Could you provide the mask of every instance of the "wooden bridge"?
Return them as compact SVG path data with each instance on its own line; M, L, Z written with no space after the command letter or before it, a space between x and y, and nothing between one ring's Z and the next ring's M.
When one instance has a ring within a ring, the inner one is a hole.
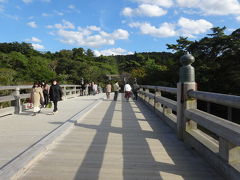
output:
M58 115L48 115L51 110L45 109L35 117L29 116L30 110L22 110L22 100L28 96L28 92L20 88L27 89L30 87L1 87L1 89L16 89L13 94L0 97L0 102L14 100L16 106L1 110L2 115L15 112L14 115L0 117L0 179L86 179L190 179L240 179L240 125L197 109L197 100L224 105L228 108L230 120L231 118L231 108L240 108L240 97L231 95L197 91L195 81L184 81L180 78L177 88L142 85L139 93L140 99L136 101L127 101L120 95L117 101L106 100L104 94L99 94L95 96L80 96L78 86L71 85L63 86L65 98L60 104Z

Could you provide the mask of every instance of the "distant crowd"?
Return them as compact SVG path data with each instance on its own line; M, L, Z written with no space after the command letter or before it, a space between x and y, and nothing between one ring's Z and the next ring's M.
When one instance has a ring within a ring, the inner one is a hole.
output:
M58 112L58 101L61 101L63 96L62 88L58 84L57 80L53 80L50 86L47 82L38 83L40 82L35 82L33 85L29 102L33 108L33 114L31 115L36 116L38 112L39 113L41 112L41 108L47 108L45 107L51 108L53 102L53 110L52 114L54 114ZM108 100L110 97L111 92L114 92L114 96L112 100L117 101L119 92L124 92L125 96L125 99L128 101L131 96L134 100L138 100L138 92L140 88L138 84L136 83L135 83L131 86L130 84L126 83L122 89L117 81L113 85L109 82L104 89L105 92ZM92 83L86 83L81 85L80 90L80 95L83 96L95 95L103 92L103 89L95 83L91 82Z
M93 82L89 83L86 83L81 85L80 91L80 95L82 96L89 95L95 95L102 92L102 88L100 86Z
M139 99L138 98L138 92L140 88L140 86L135 82L132 86L128 83L125 84L123 88L124 96L127 101L129 101L130 96L131 97L135 100ZM108 99L110 99L110 94L113 90L114 93L114 97L113 100L116 101L118 97L119 91L122 91L122 90L119 85L118 82L115 82L113 85L109 82L106 86L105 90L107 98Z

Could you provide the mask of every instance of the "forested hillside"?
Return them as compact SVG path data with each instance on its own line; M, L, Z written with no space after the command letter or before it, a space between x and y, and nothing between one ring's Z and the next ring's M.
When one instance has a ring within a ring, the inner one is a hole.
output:
M33 49L32 45L30 44L14 42L12 43L0 43L0 85L24 84L28 84L34 81L49 81L53 79L58 79L62 84L69 83L80 84L82 77L86 81L95 81L100 82L104 80L106 74L119 74L118 69L115 57L94 57L93 52L89 49L85 51L83 48L75 48L71 50L62 50L58 52L54 53L48 52L39 52Z
M197 41L191 41L184 37L180 37L175 44L167 44L168 49L173 52L164 52L136 53L132 55L106 56L95 57L93 51L89 49L85 50L82 48L75 48L71 50L63 50L54 53L50 52L41 52L34 50L31 44L14 42L12 43L0 43L0 85L28 84L34 81L49 81L55 77L62 83L80 83L82 77L86 81L106 82L106 74L125 74L132 79L137 78L139 83L156 85L169 86L175 87L178 80L178 71L180 66L179 59L187 50L197 59L193 65L196 70L196 79L200 90L240 95L240 28L228 35L224 33L225 27L221 28L217 27L212 29L212 33Z

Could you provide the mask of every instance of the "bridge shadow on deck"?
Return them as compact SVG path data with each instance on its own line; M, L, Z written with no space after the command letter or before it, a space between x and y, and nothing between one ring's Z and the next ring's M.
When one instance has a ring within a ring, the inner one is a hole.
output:
M111 133L121 135L123 141L118 144L122 144L121 155L113 164L122 164L122 179L128 180L129 179L190 179L220 179L214 171L201 159L186 147L182 142L177 140L174 132L166 125L152 112L143 104L140 102L126 102L123 98L121 101L111 102L104 116L100 125L90 125L78 123L76 126L97 130L92 142L75 176L75 180L84 179L88 173L88 179L96 180L100 178L106 148L108 144L108 139ZM116 119L113 119L114 112L121 110L115 110L116 104L122 103L121 107L122 117L122 127L114 127L110 125ZM108 173L111 174L111 167ZM96 152L93 157L94 150Z
M184 179L188 180L199 179L215 179L221 179L212 168L193 151L185 146L183 142L179 141L176 137L175 132L168 126L148 107L139 101L136 101L131 103L123 103L123 113L129 111L132 116L131 121L127 121L127 117L123 117L124 124L123 128L127 128L129 126L134 126L134 131L123 134L125 145L123 149L124 153L123 152L125 166L124 167L124 179L133 179L134 176L130 174L136 174L138 179ZM138 149L136 149L127 143L132 136L137 143ZM131 157L131 153L132 148L136 150L137 153ZM144 124L150 126L144 131ZM132 167L133 172L129 172L129 167ZM138 117L140 114L142 117Z
M112 101L104 116L102 121L100 125L98 126L92 126L77 124L74 125L78 126L97 130L97 132L82 162L81 166L80 166L76 175L74 179L78 180L80 179L85 179L85 177L83 178L82 175L86 175L86 173L90 174L88 175L89 179L97 180L99 177L100 170L102 166L104 154L106 147L109 134L109 130L111 129L111 124L113 117L114 109L115 111L116 102ZM93 158L92 153L92 152L96 151L97 147L97 151ZM86 169L91 169L90 171L86 172Z

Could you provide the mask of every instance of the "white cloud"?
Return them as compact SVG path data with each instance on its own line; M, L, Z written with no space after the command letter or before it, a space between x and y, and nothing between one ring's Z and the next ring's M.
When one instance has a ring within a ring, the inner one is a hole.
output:
M105 56L118 55L124 55L133 54L133 52L130 52L124 49L120 48L110 48L112 49L107 49L99 51L98 50L94 50L94 52L95 56L99 56L101 55Z
M138 23L132 23L128 25L131 27L139 28L141 33L143 34L152 36L157 37L169 37L176 36L177 33L176 32L174 29L174 25L169 23L164 23L162 24L158 27L152 26L151 24L147 23L140 23L136 22Z
M141 4L149 4L158 6L167 7L171 7L173 5L173 1L171 0L132 0Z
M22 0L23 2L27 4L32 2L32 0Z
M62 12L60 12L56 10L52 11L57 15L59 16L63 16L65 14Z
M114 39L120 39L125 40L123 39L128 39L129 34L128 31L122 29L118 29L114 31L110 36Z
M73 25L71 22L64 20L62 20L62 24L47 25L46 27L50 29L54 28L61 29L75 29L74 23Z
M127 7L122 10L122 14L126 16L146 16L153 17L165 15L167 12L167 11L159 7L159 6L147 4L142 4L137 7L139 8L134 9Z
M29 18L27 19L31 20L35 18L34 16L27 17Z
M236 19L239 23L240 21L240 16L237 16Z
M55 27L52 25L47 25L46 28L51 29Z
M28 22L27 25L33 28L37 28L37 26L36 22L32 21L30 22Z
M176 24L168 23L166 22L157 27L154 26L149 23L141 23L137 22L129 24L130 27L139 28L141 34L149 35L155 37L161 38L162 37L184 36L186 36L190 38L195 38L194 34L195 35L201 34L206 32L211 28L213 27L213 24L203 19L196 20L192 20L182 17L181 17Z
M94 26L89 26L85 28L79 27L78 27L77 31L68 31L63 29L57 30L59 31L55 34L61 38L59 40L64 43L67 44L81 46L96 47L100 47L104 45L114 45L116 40L123 40L128 39L129 34L128 31L122 29L118 29L112 32L113 33L108 33L101 30L101 28Z
M61 12L54 10L53 12L49 13L42 13L41 15L45 17L56 16L64 16L64 14L65 13Z
M100 31L102 29L100 27L94 26L87 26L87 30L88 29L92 31Z
M71 5L68 6L69 9L75 9L75 6L71 4Z
M131 8L127 7L122 10L122 14L125 16L133 16L134 12L135 11Z
M70 10L66 11L71 13L73 12L78 13L80 13L80 10L77 9L75 5L71 4L69 6L68 4L68 9Z
M47 13L42 13L42 16L49 17L47 16L51 16Z
M38 38L34 37L33 37L30 39L26 39L26 41L35 42L40 42L43 41Z
M237 29L233 28L227 28L227 30L230 34L231 33Z
M0 3L4 3L8 1L9 0L0 0Z
M33 48L36 50L41 50L46 48L42 45L38 44L32 44Z
M49 35L54 36L56 35L55 32L48 32Z
M190 37L194 37L193 35L205 33L207 31L214 26L213 25L213 24L203 19L196 20L192 20L182 17L181 17L178 22L178 26L180 27L179 33L184 36Z
M209 15L223 15L236 14L240 14L240 4L238 0L176 0L178 5L181 7L194 8L198 8L200 9L202 13Z

